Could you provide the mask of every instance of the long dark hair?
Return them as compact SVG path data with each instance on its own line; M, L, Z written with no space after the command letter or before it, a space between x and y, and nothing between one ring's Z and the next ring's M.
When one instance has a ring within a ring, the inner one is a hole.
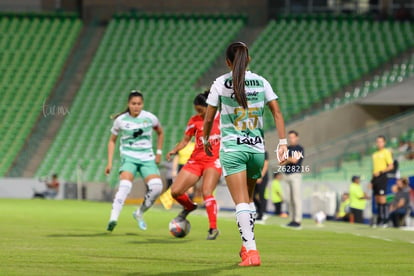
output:
M128 102L134 97L140 97L144 102L144 98L143 95L140 91L134 90L132 90L129 95L128 98ZM125 113L129 113L130 111L128 105L125 110L114 115L110 116L110 118L114 120L120 116L121 115Z
M207 105L206 101L209 93L211 92L209 91L208 90L203 93L198 94L194 99L193 102L194 105L197 105L207 107Z
M242 42L234 42L227 47L226 53L226 57L229 62L233 65L232 76L233 88L237 102L246 109L248 107L247 98L245 92L245 72L247 68L249 61L249 57L248 48L246 44Z

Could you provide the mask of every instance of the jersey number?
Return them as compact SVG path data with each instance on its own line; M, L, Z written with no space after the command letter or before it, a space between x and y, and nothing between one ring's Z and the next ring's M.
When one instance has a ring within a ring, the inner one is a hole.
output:
M235 128L238 130L246 130L247 128L252 129L258 128L257 127L259 119L259 115L256 113L260 110L257 107L253 108L248 108L247 110L243 108L237 107L239 108L235 108L234 112L237 116L234 122ZM247 114L247 119L246 117Z

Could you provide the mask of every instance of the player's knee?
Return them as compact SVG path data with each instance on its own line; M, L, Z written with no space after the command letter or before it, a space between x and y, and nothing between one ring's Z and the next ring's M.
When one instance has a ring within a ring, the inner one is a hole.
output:
M173 198L176 198L180 196L185 192L183 191L182 190L182 189L176 185L172 185L171 188L171 194Z
M127 195L129 194L132 188L132 182L128 180L121 180L119 186L118 190L123 193Z
M149 188L150 189L151 189L154 194L159 195L160 195L163 189L163 184L161 179L159 178L152 178L154 179L150 179L147 184Z

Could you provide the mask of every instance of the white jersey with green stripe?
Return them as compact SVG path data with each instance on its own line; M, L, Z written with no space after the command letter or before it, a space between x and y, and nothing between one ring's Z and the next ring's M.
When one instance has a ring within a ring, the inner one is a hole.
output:
M125 113L116 118L111 129L112 134L116 135L120 135L120 152L121 156L125 156L142 161L154 160L155 158L152 146L152 130L160 125L158 118L152 113L142 110L137 117L132 117L129 113Z
M233 90L232 79L232 72L225 74L216 79L211 88L207 103L212 106L217 107L220 112L221 145L220 150L226 152L235 151L239 151L255 153L262 153L265 151L264 144L263 121L264 108L267 103L278 98L268 81L262 77L247 70L245 74L245 91L248 102L248 108L244 109L237 101Z

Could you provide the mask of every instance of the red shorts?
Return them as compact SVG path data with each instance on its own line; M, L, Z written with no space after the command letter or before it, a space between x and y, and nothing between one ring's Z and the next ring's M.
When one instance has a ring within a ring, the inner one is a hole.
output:
M216 170L220 175L222 174L222 170L219 158L214 161L199 161L201 160L195 161L190 159L184 166L185 167L181 168L196 175L199 177L201 177L206 169L212 168Z

